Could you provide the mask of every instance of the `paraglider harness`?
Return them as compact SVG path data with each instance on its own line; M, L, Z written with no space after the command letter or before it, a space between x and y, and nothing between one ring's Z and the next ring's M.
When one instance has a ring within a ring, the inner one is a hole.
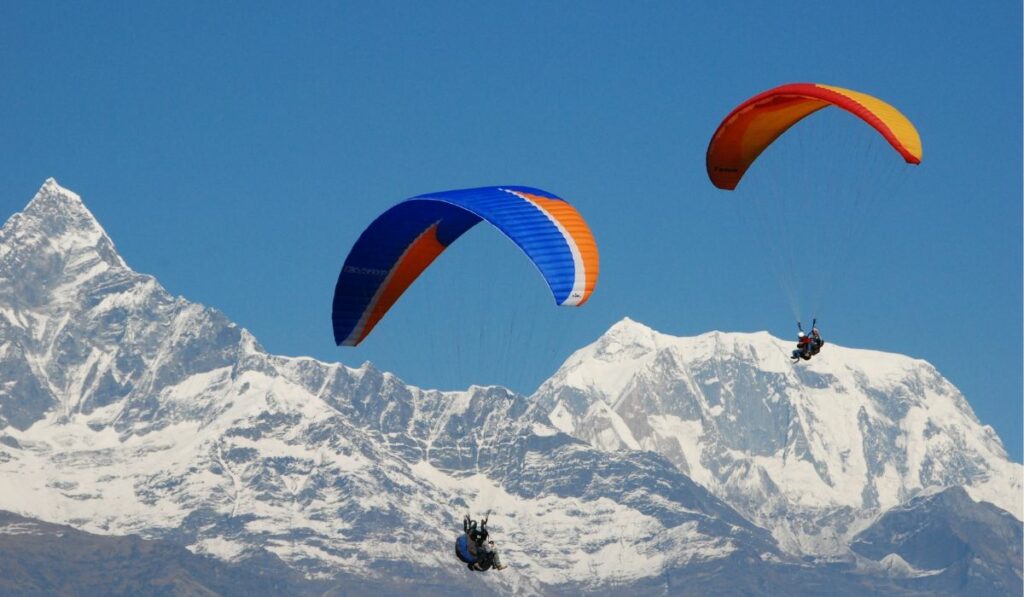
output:
M464 518L464 533L456 539L455 550L456 555L470 570L479 571L487 571L494 565L493 553L483 547L489 536L486 526L489 513L481 519L478 527L477 522L471 519L468 513Z
M804 331L802 327L802 323L798 321L798 329L801 333L801 338L797 345L798 351L794 351L794 356L805 360L809 360L820 352L821 348L824 344L824 340L821 337L816 327L816 317L812 322L812 335L804 335Z

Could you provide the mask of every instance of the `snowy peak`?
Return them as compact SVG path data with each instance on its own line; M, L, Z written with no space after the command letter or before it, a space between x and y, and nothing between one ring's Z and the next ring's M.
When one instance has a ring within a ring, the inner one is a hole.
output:
M76 194L62 187L52 178L46 181L23 211L11 217L0 230L0 282L0 294L15 305L30 305L45 300L44 294L61 287L74 287L95 276L112 268L123 269L128 268L104 230Z
M627 317L614 324L595 342L587 348L593 348L597 353L613 357L624 351L628 354L636 354L657 349L659 342L660 333L649 327Z
M195 374L204 374L235 362L248 349L259 349L252 337L244 338L240 329L217 312L170 296L153 278L130 270L116 251L111 240L78 196L49 178L22 213L13 215L0 231L0 369L5 381L0 386L0 422L22 430L50 416L63 420L78 414L104 413L95 423L99 427L115 420L122 430L147 420L161 405L153 396Z
M56 207L71 211L83 211L91 217L80 196L72 191L60 185L53 177L46 179L23 213L30 214L40 210L44 210L48 207Z
M737 357L755 360L758 368L787 373L793 369L787 357L790 350L789 344L775 338L766 332L748 333L726 333L715 331L689 338L676 337L661 333L628 317L615 324L596 341L572 354L554 376L545 382L534 396L548 396L556 389L559 394L585 393L612 404L635 382L638 374L651 368L671 368L682 362L700 362ZM577 403L573 410L580 414L590 409L590 400Z
M648 361L651 355L657 350L659 334L652 329L629 318L625 318L615 324L595 342L575 352L563 365L557 373L543 384L536 394L542 395L559 388L571 393L577 391L594 393L606 401L611 400L613 395L621 391L623 385L628 382L628 371ZM590 400L573 404L573 413L586 412L590 407Z
M713 363L718 365L741 364L798 381L819 377L844 377L856 384L855 378L869 377L882 383L899 384L909 376L918 375L941 377L934 367L925 361L897 354L868 350L847 348L830 342L827 350L810 362L801 362L795 367L790 357L796 341L776 338L766 331L752 332L729 332L713 331L691 337L678 337L658 332L628 317L614 325L596 341L574 353L544 385L590 390L607 397L619 396L636 376L644 372L656 372L662 375L683 374L678 368ZM957 404L973 419L973 412L964 400Z
M104 257L110 259L111 265L125 265L113 248L113 244L102 227L77 194L59 185L55 179L48 178L21 214L22 221L20 225L34 224L47 233L57 246L66 249L94 247Z
M830 343L811 362L792 363L789 356L795 345L764 332L746 333L711 332L694 337L673 337L625 319L592 344L576 352L532 397L555 427L604 450L639 449L655 451L759 524L772 529L780 543L797 553L842 553L851 529L924 490L963 485L973 498L993 503L1021 518L1021 465L1008 461L1005 450L992 428L980 424L963 395L928 363L901 355L847 348Z
M626 317L611 326L601 338L616 338L622 340L635 339L642 342L645 339L650 339L659 333L647 326L628 317Z

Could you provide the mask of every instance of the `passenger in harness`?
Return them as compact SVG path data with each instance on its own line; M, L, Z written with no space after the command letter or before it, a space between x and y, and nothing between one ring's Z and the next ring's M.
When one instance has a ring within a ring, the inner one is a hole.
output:
M484 517L478 524L467 515L464 518L464 532L456 541L455 549L456 555L462 562L466 563L469 569L475 571L485 571L490 569L501 570L507 567L501 562L493 541L489 541L489 534L486 528L488 516Z
M820 333L817 327L812 327L810 336L811 340L811 356L816 355L820 352L821 348L824 344L824 340L821 338Z
M795 350L792 353L791 357L794 361L798 361L799 359L810 360L811 356L811 348L812 342L810 337L808 337L802 330L798 332L798 339Z
M809 360L820 352L824 342L816 325L816 320L815 318L810 335L806 335L802 329L802 325L798 321L798 340L796 350L793 351L791 357L795 363L801 359Z

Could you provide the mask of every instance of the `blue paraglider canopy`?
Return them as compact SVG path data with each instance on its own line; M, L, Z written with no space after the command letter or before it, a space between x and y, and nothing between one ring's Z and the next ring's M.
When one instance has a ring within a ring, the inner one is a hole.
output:
M529 187L509 186L447 191L414 197L391 208L378 217L361 235L347 256L336 284L332 312L334 337L337 345L356 346L364 339L408 287L445 249L465 232L483 220L492 224L523 250L544 277L558 305L579 306L586 302L594 290L599 270L597 247L589 228L579 213L566 201L546 191Z

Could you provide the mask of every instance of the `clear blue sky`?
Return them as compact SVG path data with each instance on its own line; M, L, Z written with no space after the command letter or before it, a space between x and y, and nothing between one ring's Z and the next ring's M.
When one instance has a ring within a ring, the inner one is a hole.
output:
M460 388L475 383L503 383L529 393L568 355L626 315L667 333L689 335L711 330L793 332L789 305L730 197L711 187L703 169L708 136L731 106L759 90L791 81L824 82L870 92L901 108L915 122L924 140L924 163L866 218L851 261L836 277L822 328L838 344L898 352L929 360L965 393L981 420L996 428L1016 461L1022 453L1022 19L1020 2L992 2L981 11L962 2L883 2L844 3L416 2L369 3L3 2L0 10L0 218L20 210L47 176L82 194L133 269L155 275L171 292L217 308L254 333L268 351L360 365L366 359L423 387ZM490 229L473 230L416 284L359 349L336 349L331 338L330 302L338 269L362 228L389 205L422 192L495 184L539 186L569 199L589 220L601 249L602 273L594 298L583 309L556 309L542 282L521 254Z

